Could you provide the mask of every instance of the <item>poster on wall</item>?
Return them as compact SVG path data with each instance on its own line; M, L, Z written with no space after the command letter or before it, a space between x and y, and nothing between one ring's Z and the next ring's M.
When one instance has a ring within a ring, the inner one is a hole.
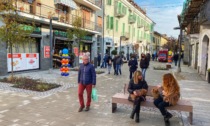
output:
M80 52L79 59L79 63L83 63L83 60L82 60L84 53L82 52Z
M20 71L24 70L37 69L39 68L39 53L16 53L14 54L13 55L13 63L11 63L11 61L12 55L10 54L7 55L7 64L8 72L11 72L11 65L13 65L13 71Z
M74 49L73 49L76 57L78 57L79 56L78 47L74 47Z
M50 58L50 46L44 46L44 58Z

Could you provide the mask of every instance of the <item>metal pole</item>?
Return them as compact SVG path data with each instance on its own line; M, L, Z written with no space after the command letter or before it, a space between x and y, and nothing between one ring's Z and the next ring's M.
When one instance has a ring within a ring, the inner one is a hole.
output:
M120 54L119 52L120 56L121 58L121 40L122 36L120 36Z
M182 35L182 28L180 26L180 31L179 44L179 59L177 72L181 72L181 66L180 68L181 60L181 49Z
M53 53L52 40L52 18L50 18L50 67L51 71L53 68L53 64L52 57Z

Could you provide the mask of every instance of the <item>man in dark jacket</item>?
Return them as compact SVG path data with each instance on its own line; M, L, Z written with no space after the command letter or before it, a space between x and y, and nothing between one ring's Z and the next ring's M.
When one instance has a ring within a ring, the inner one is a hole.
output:
M132 79L132 75L136 70L138 67L138 63L136 59L134 57L136 56L132 55L131 60L130 59L128 63L130 74L130 79Z
M176 52L173 57L174 63L175 61L175 66L177 66L177 63L179 56Z
M98 62L98 66L100 66L101 62L101 55L102 54L98 53L98 57L97 58Z
M83 64L80 65L80 68L78 72L78 95L80 104L80 108L79 108L78 112L81 112L84 108L84 106L85 108L83 95L85 88L87 92L87 100L86 107L86 111L89 111L91 100L91 96L92 88L95 88L96 82L96 74L95 69L93 65L89 63L89 57L85 55L83 57Z
M140 63L140 67L142 70L142 75L144 80L145 80L146 72L147 69L149 65L149 62L144 53L143 55L142 53Z
M122 61L122 58L119 54L116 59L116 75L118 75L118 70L121 76L122 73L121 70Z

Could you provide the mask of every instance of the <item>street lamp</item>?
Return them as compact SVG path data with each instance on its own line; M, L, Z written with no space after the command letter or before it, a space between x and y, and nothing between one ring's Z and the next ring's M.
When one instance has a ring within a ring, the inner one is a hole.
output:
M180 68L181 58L181 49L182 35L182 28L180 27L175 27L174 30L176 30L180 29L179 42L179 59L177 72L181 72L181 66Z
M120 36L120 58L122 53L121 52L121 40L127 37L123 36Z
M54 69L53 68L53 62L52 58L53 54L53 49L52 44L53 46L52 41L52 20L53 20L57 21L58 19L58 17L51 17L50 20L50 70Z

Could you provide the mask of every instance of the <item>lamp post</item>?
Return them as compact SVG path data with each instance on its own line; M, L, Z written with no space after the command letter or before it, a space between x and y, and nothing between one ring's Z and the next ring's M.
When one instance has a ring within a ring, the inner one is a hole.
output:
M54 69L53 68L53 62L52 58L53 54L53 49L52 44L53 46L52 41L52 20L56 20L54 21L58 20L58 17L51 17L50 20L50 70Z
M182 35L182 28L180 27L175 27L174 30L180 29L179 42L179 59L177 72L181 72L181 66L180 68L181 58L181 49Z

